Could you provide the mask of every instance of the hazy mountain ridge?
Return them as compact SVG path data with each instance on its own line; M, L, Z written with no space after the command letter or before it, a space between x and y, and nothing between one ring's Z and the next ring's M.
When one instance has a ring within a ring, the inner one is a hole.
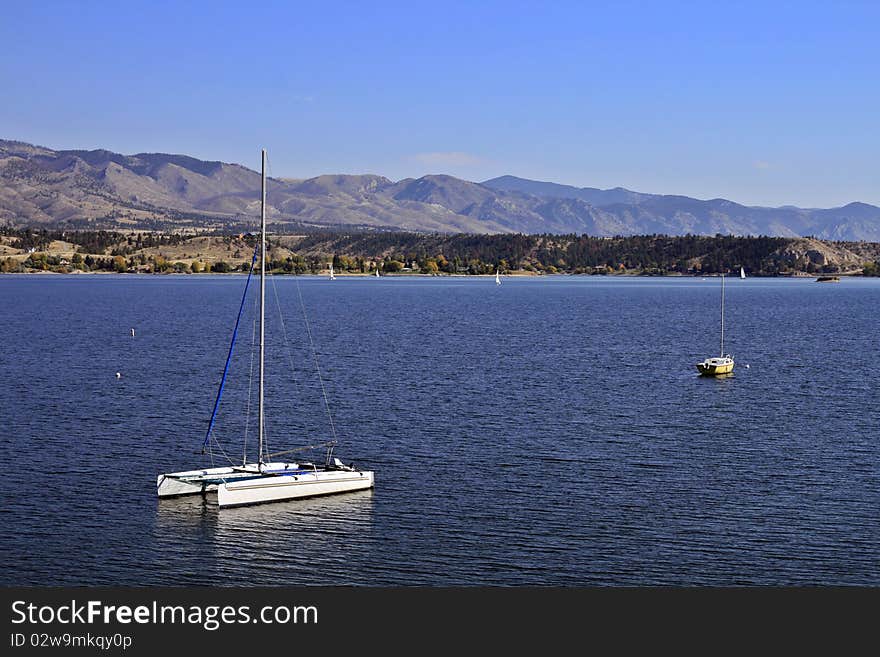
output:
M880 208L864 203L854 202L840 208L822 209L804 209L791 206L776 208L742 205L726 199L701 200L679 195L646 194L621 188L602 190L594 188L581 188L508 176L504 176L482 182L484 186L501 191L525 193L546 198L579 198L617 218L622 230L619 234L646 234L661 233L673 235L692 234L712 235L717 233L742 235L799 236L814 236L822 239L852 241L878 241L880 237Z
M569 185L525 179L510 175L507 175L484 181L482 185L501 191L514 191L533 196L557 198L579 199L598 207L623 203L637 203L641 200L656 196L632 191L620 187L606 190L587 187L580 188Z
M684 196L645 194L621 188L609 189L581 188L506 176L478 183L439 174L393 181L382 176L329 174L305 180L269 179L267 212L270 223L298 225L392 228L413 231L493 233L585 233L598 236L664 234L808 236L843 241L880 241L880 207L855 202L840 208L818 209L749 207L724 199L700 200ZM253 223L259 212L260 174L240 165L202 160L185 155L146 153L123 155L104 150L54 150L21 142L0 140L0 224L111 228L221 228Z

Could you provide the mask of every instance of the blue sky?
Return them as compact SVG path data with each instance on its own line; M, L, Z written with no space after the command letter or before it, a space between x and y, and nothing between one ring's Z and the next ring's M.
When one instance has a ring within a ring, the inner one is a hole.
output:
M182 153L259 168L259 148L268 147L272 176L307 177L325 173L377 173L393 179L445 172L475 181L506 174L576 185L725 198L749 204L830 207L857 200L880 205L880 2L606 2L302 2L0 2L0 136L58 148L103 148L125 153L153 151Z

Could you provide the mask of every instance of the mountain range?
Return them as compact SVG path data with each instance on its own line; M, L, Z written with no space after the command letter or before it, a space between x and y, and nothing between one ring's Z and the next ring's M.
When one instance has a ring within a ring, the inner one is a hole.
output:
M596 236L655 234L805 236L844 241L880 241L880 207L857 202L831 209L749 207L724 199L701 200L684 196L648 194L620 188L609 189L583 188L505 176L477 183L445 175L431 175L394 181L379 175L347 175L335 174L300 180L269 178L267 216L275 231L344 228L430 232L590 234ZM259 212L260 174L240 165L201 160L184 155L153 153L123 155L104 150L54 150L17 141L0 140L0 225L122 229L237 229L252 225Z

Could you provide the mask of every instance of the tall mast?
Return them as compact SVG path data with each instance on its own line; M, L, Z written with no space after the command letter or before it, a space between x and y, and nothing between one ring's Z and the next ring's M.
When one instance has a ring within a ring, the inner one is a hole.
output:
M259 426L258 433L259 437L258 458L258 463L263 464L264 426L264 362L265 340L265 281L266 257L266 150L262 149L261 183L261 257L260 280L260 351L259 374Z
M722 282L721 305L721 351L720 356L723 357L724 355L723 340L724 342L724 274L722 271L721 278Z

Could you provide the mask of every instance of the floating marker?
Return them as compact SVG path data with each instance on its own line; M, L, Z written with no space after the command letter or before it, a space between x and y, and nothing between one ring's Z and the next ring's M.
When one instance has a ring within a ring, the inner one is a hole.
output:
M136 329L132 328L130 330L131 337L135 337L135 330Z
M120 372L116 372L116 378L119 379L120 379L122 375L121 374Z

